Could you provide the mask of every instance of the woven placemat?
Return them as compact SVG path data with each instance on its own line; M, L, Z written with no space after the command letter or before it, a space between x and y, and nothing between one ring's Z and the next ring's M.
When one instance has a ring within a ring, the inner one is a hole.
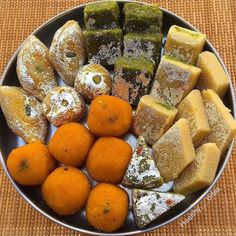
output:
M235 225L236 213L235 209L236 201L236 192L234 188L236 184L236 151L234 150L231 158L219 182L207 197L196 208L186 215L174 222L158 230L145 234L146 235L178 236L179 235L197 235L211 236L222 235L227 236L236 235L236 223ZM236 84L236 72L235 68L236 62L236 40L235 26L236 20L236 0L162 0L158 1L150 0L146 2L160 3L161 6L168 9L184 18L195 26L201 31L207 34L208 38L217 49L224 60L233 79L234 87ZM68 9L89 1L61 0L0 0L0 73L2 74L5 67L11 56L24 39L39 26L46 21L57 14ZM54 236L70 236L79 234L71 230L62 227L45 218L32 208L23 200L12 186L1 168L0 175L0 236L45 236L49 235Z

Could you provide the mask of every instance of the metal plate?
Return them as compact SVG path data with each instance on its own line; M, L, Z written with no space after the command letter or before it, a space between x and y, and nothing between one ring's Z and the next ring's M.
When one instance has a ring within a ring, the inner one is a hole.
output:
M3 167L8 177L16 189L27 202L45 216L62 225L80 232L98 235L103 235L106 233L99 232L91 226L90 226L86 220L84 210L74 215L63 217L59 216L46 206L42 199L40 187L24 187L19 185L13 181L6 167L6 160L8 155L12 149L25 144L23 140L12 133L7 125L4 117L0 109L0 159ZM206 195L219 179L232 152L233 144L232 144L225 155L222 157L218 167L217 174L215 179L211 186L191 195L187 196L184 201L160 217L149 225L143 230L139 230L136 226L133 219L132 212L130 211L124 226L112 235L128 235L135 234L155 229L171 222L187 212L199 202ZM84 4L63 13L53 18L38 28L33 34L49 47L55 31L67 21L72 19L77 20L82 27L84 26L83 17ZM232 82L223 62L214 48L208 40L205 45L204 49L215 53L225 70L230 81L230 87L224 99L225 105L231 110L234 117L236 117L235 100ZM20 85L16 73L16 59L19 48L11 59L6 68L1 80L0 85ZM194 27L184 20L172 13L162 8L164 14L163 23L163 29L164 37L166 35L170 26L174 24L194 30L196 30ZM48 140L55 130L51 125L50 128L48 138ZM134 137L128 136L129 141L134 145ZM121 10L125 1L118 1ZM166 185L162 187L163 192L170 186ZM60 85L63 82L59 81Z

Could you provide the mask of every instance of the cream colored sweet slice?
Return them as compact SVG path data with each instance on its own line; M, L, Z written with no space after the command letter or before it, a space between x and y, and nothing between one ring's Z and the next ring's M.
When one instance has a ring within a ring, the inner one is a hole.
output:
M206 51L199 54L199 56L197 62L197 66L201 69L201 73L197 86L201 88L210 89L214 90L222 99L229 87L229 80L225 71L215 55L216 54Z
M164 193L153 191L144 190L138 189L133 189L132 196L132 205L134 214L134 218L136 223L139 228L143 228L151 222L158 218L161 215L169 210L177 204L184 200L185 196L179 194L169 193Z
M163 56L157 70L153 84L150 94L157 98L164 99L169 103L175 106L179 104L184 97L192 90L196 83L200 75L201 71L199 68L177 61L167 56Z
M163 134L168 128L172 125L177 113L177 109L174 107L168 104L164 101L156 98L150 95L144 95L140 100L135 114L133 118L132 127L132 131L138 136L142 135L147 143L153 145Z
M84 64L86 59L86 55L85 42L82 30L77 22L73 20L69 20L62 27L57 30L53 38L51 46L49 50L49 58L53 66L64 81L68 86L73 86L76 75L78 71Z
M175 58L180 61L184 62L188 64L195 65L196 62L199 54L202 50L204 46L206 38L206 36L207 35L184 28L174 25L169 29L165 46L165 55L167 55Z
M173 188L174 192L186 195L195 192L204 188L211 185L214 179L220 158L220 151L215 143L206 143L199 147L196 151L196 157L194 161L188 166L184 170L177 179L175 179Z
M210 133L210 128L206 114L203 102L200 91L198 90L192 90L182 101L179 105L177 109L178 109L177 117L176 119L184 118L188 120L190 131L191 136L195 147L198 147L201 142L206 135Z
M57 85L56 79L54 73L53 68L49 61L48 54L48 49L38 38L31 34L25 42L18 54L17 61L17 65L16 69L18 78L23 88L36 97L42 101L48 91Z
M17 87L5 86L0 86L0 105L3 113L6 119L8 125L12 132L24 139L28 143L39 141L44 142L45 140L48 128L47 122L45 117L43 116L42 111L41 103L37 99L21 88Z
M153 150L157 166L164 181L167 182L176 178L177 178L187 165L188 165L194 160L195 156L195 152L191 137L187 119L182 118L176 122L156 143L153 147Z
M207 143L211 142L216 143L221 152L221 154L225 154L224 153L231 143L236 134L236 122L232 116L229 109L225 106L220 98L213 90L210 89L202 91L202 95L205 107L206 112L211 130L211 132L204 138L202 143Z

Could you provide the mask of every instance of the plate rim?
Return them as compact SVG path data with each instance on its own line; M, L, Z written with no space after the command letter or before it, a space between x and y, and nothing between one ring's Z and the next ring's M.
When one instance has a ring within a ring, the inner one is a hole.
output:
M233 149L234 145L234 141L232 141L221 167L219 171L211 185L206 189L204 193L183 211L178 214L174 217L162 223L143 230L137 230L130 232L117 233L115 232L111 233L99 232L81 229L63 222L55 218L44 211L39 207L25 195L23 193L12 178L7 168L1 152L1 146L0 149L0 161L2 165L4 171L10 181L14 187L20 195L28 204L39 212L44 216L56 223L60 225L75 231L92 235L112 235L116 236L127 235L131 235L143 233L151 231L162 227L174 221L184 215L196 206L199 202L203 200L219 180L231 156ZM92 1L94 2L85 3L69 9L58 14L39 26L39 27L26 37L11 57L6 66L1 77L0 86L6 80L6 76L8 71L14 62L17 57L19 51L23 45L30 35L34 35L38 33L48 25L63 16L69 14L74 11L93 3L97 1ZM219 61L225 71L230 83L229 89L231 94L232 106L232 114L235 120L236 116L236 107L235 94L233 84L231 77L223 60L218 52L210 41L206 38L206 42ZM181 21L191 29L195 31L199 32L197 28L183 18L172 12L164 8L160 7L160 8L165 14L170 15L176 18ZM153 5L150 3L133 0L115 0L119 3L131 2L140 3L146 5ZM100 2L105 2L108 0L104 0Z

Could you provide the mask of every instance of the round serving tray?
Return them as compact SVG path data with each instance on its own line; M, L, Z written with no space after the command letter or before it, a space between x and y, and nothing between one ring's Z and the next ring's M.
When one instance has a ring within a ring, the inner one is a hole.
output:
M12 149L25 144L23 140L11 132L7 125L3 114L0 109L0 159L6 174L16 189L28 203L42 214L52 220L64 226L77 231L89 234L100 235L106 235L106 233L100 232L90 226L86 220L84 210L74 215L63 217L56 214L43 202L40 190L40 187L24 187L18 184L12 179L6 166L6 160L8 155ZM120 230L113 233L109 233L109 235L129 235L141 233L151 230L156 229L169 223L181 216L187 212L202 200L216 183L220 177L231 155L233 145L232 143L225 155L221 157L216 176L211 186L195 193L188 195L185 200L161 216L142 230L138 229L133 219L132 212L130 211L124 226ZM84 27L83 16L83 10L85 5L81 5L70 10L64 12L53 18L38 28L33 34L39 38L43 43L49 47L55 31L67 21L72 19L78 21L82 28ZM224 64L218 53L209 41L207 39L204 49L212 52L215 54L227 73L230 83L230 87L224 99L224 103L231 111L235 119L236 116L235 97L232 83L230 77ZM164 44L166 35L171 25L177 25L197 31L193 26L183 19L172 13L162 8L163 12L163 35L164 33L163 44ZM16 73L16 60L19 49L17 50L9 62L3 74L0 85L20 86ZM54 127L50 126L48 140L55 130ZM121 9L124 3L129 1L117 1ZM132 143L133 136L130 136L128 141ZM61 80L59 80L59 84L62 84Z

